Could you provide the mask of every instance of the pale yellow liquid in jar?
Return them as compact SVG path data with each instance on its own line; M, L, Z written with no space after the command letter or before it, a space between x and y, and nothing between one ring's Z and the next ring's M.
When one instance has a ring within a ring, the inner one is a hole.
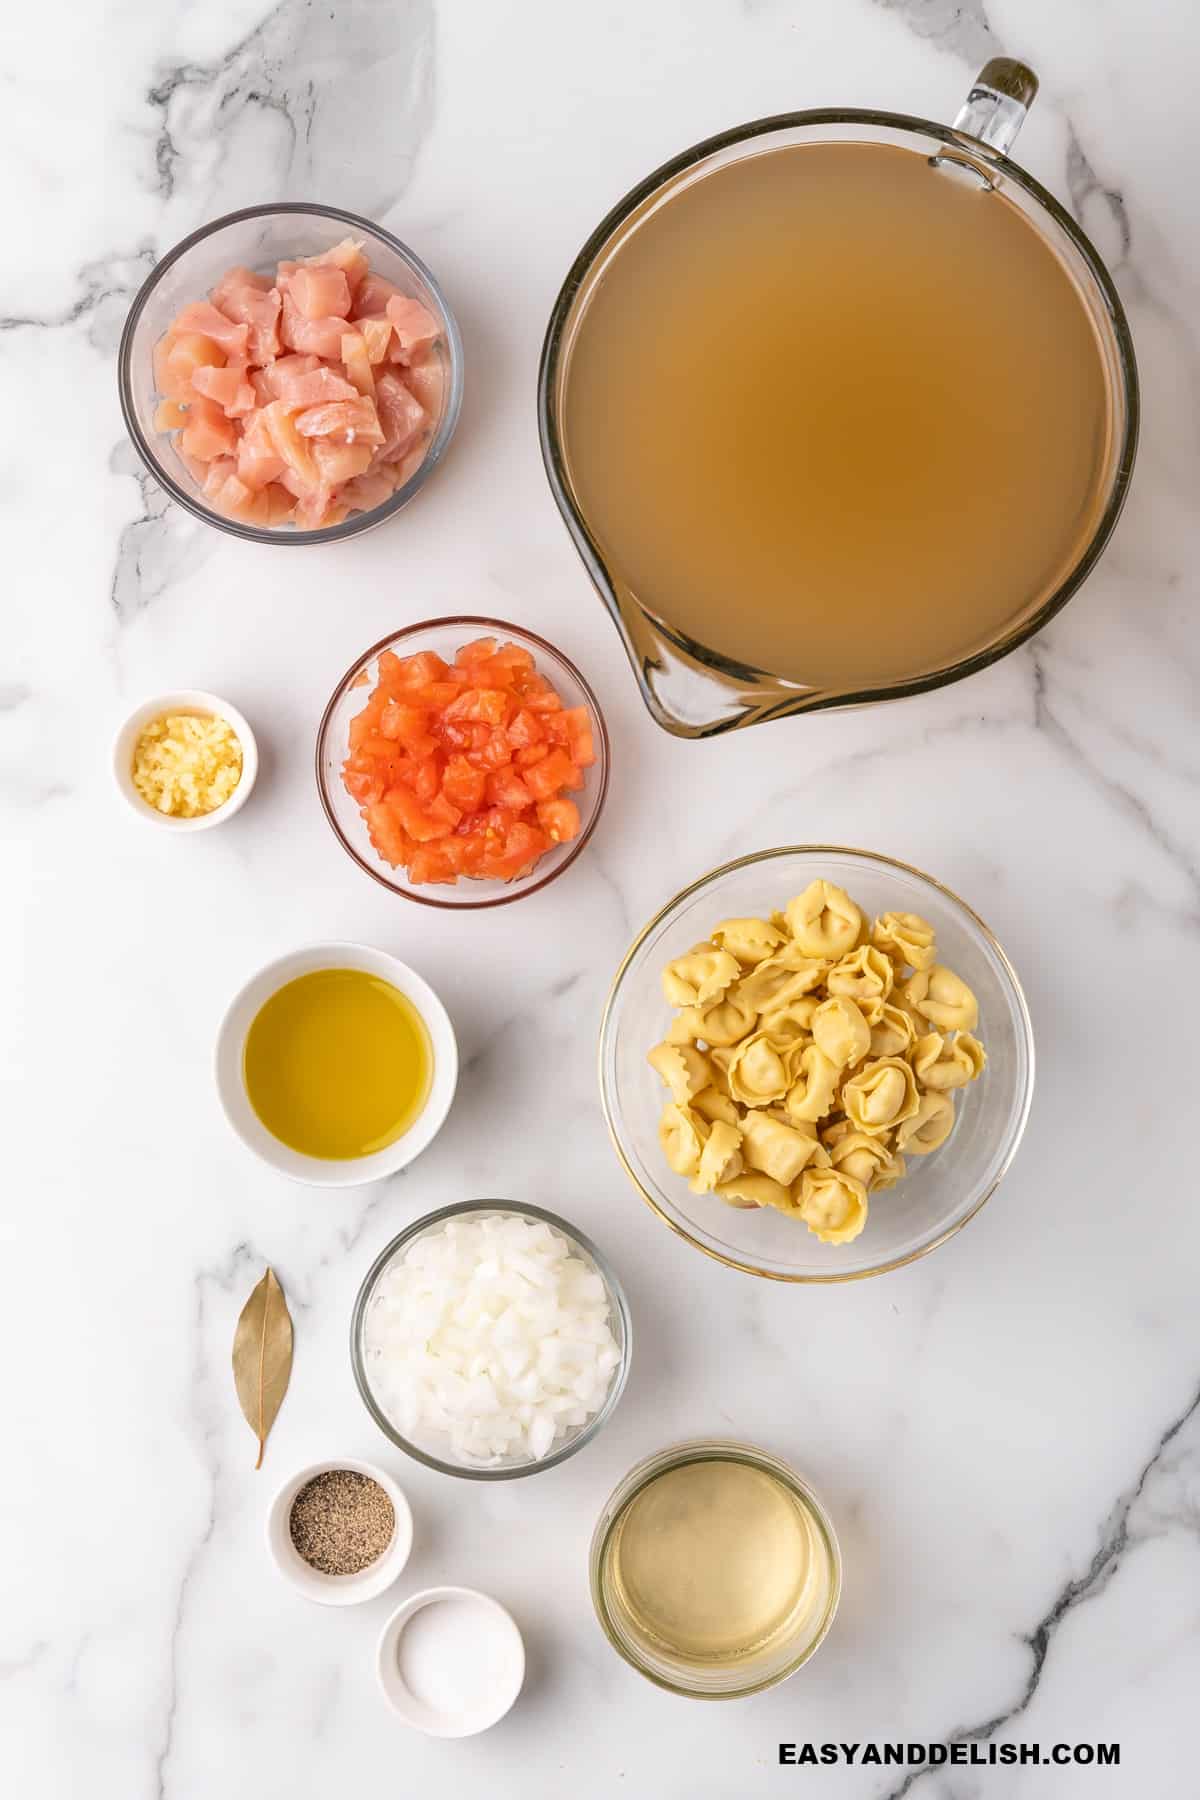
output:
M694 182L644 218L615 252L586 306L566 362L562 425L569 481L609 571L670 628L734 661L825 690L885 684L945 667L989 645L1049 597L1077 562L1103 511L1112 424L1102 348L1081 295L1063 264L1010 200L905 148L856 144L801 146L749 155Z
M762 1656L794 1639L800 1644L818 1629L828 1607L832 1577L829 1548L804 1507L783 1482L763 1470L735 1461L713 1459L688 1463L657 1476L629 1503L610 1540L606 1568L610 1605L630 1637L680 1663L720 1669Z

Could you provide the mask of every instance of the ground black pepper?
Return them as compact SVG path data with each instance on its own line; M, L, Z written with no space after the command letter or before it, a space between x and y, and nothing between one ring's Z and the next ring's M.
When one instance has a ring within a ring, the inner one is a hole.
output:
M304 1484L292 1504L289 1521L291 1541L299 1554L314 1570L339 1577L359 1573L377 1560L389 1546L395 1529L395 1511L385 1491L372 1478L352 1470L338 1469L323 1472Z

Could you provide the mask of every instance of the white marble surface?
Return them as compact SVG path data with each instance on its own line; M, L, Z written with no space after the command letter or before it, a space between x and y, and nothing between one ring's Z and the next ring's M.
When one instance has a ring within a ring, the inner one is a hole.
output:
M4 1006L8 1155L0 1224L0 1324L6 1452L0 1472L0 1785L20 1800L257 1800L389 1790L428 1795L740 1797L792 1789L779 1740L1121 1740L1120 1771L950 1770L915 1782L928 1799L1194 1795L1200 1607L1200 1451L1194 1002L1200 922L1196 481L1200 243L1194 220L1196 16L1177 0L1016 0L549 4L222 0L210 6L138 4L13 17L0 139L10 180L0 354L8 427L0 451L7 631L0 739L10 969ZM951 117L975 68L995 49L1028 55L1044 84L1018 153L1081 216L1115 266L1141 355L1146 428L1131 500L1101 571L1037 643L971 682L888 710L791 722L692 747L653 729L544 486L534 425L534 366L547 309L573 251L611 200L668 153L732 120L839 101ZM738 850L819 838L880 847L934 871L980 906L1024 975L1039 1037L1040 1083L1025 1147L1001 1192L962 1236L906 1272L841 1289L796 1291L727 1273L667 1235L626 1184L604 1138L593 1075L595 1022L610 973L636 926L682 881ZM306 1608L274 1577L261 1543L268 1491L302 1459L386 1450L354 1394L345 1347L349 1306L369 1259L408 1219L453 1198L494 1191L564 1209L608 1248L628 1283L640 1341L617 1417L588 1452L543 1478L482 1490L400 1466L418 1518L418 1550L395 1595L440 1579L478 1583L512 1604L530 1644L529 1689L505 1725L478 1741L445 1745L412 1736L380 1704L370 1658L389 1600L338 1613ZM380 217L434 265L458 309L469 353L468 402L448 463L402 521L342 549L291 556L225 541L164 504L122 438L112 365L123 310L153 260L189 229L229 207L280 196L320 198ZM587 858L551 891L493 916L437 917L389 899L337 850L312 791L312 731L336 674L387 627L456 608L510 615L556 638L595 679L616 738L612 798ZM844 1537L847 1589L831 1641L800 1679L752 1702L710 1708L661 1695L612 1656L590 1614L585 1551L598 1507L631 1461L670 1440L716 1428L789 1454L827 1497ZM228 994L262 960L300 941L340 935L374 941L417 962L452 1007L466 1055L460 1098L442 1138L404 1177L354 1195L302 1191L250 1161L220 1120L209 1070L214 1029ZM183 683L225 691L258 725L265 762L253 801L227 830L167 843L118 811L105 762L110 728L143 693ZM260 1476L230 1387L229 1348L237 1309L268 1260L284 1280L298 1330L295 1377ZM861 1799L905 1791L897 1772L832 1769L816 1791Z

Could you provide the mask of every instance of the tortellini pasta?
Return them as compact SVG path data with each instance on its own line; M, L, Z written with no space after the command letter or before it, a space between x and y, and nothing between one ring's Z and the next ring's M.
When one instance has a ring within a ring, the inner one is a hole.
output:
M916 1114L920 1100L913 1069L904 1058L891 1057L872 1061L847 1081L842 1091L843 1106L847 1117L856 1129L871 1136L891 1131Z
M712 1068L707 1059L693 1044L673 1045L664 1041L649 1052L647 1060L658 1073L670 1091L673 1099L678 1105L686 1105L700 1092L712 1084Z
M799 1121L816 1122L832 1110L839 1072L837 1067L814 1042L803 1049L797 1063L797 1078L785 1097L785 1109L791 1117Z
M968 1032L960 1032L950 1040L937 1031L918 1038L912 1049L910 1060L917 1079L927 1090L944 1091L964 1086L980 1074L986 1062L986 1053L981 1043Z
M854 1177L871 1193L891 1186L903 1175L905 1166L902 1158L888 1146L884 1139L855 1130L848 1121L842 1121L835 1129L839 1135L828 1148L832 1167Z
M715 1191L726 1204L742 1209L770 1207L784 1213L795 1210L789 1189L764 1174L743 1174L721 1184Z
M837 1069L852 1068L866 1056L870 1047L870 1028L859 1006L844 994L838 993L821 1003L814 1011L811 1028L815 1045Z
M691 1103L691 1110L709 1123L721 1122L732 1125L738 1125L740 1116L738 1108L730 1096L714 1085L704 1089L693 1097Z
M862 1005L866 1002L877 1002L880 1011L894 985L895 971L887 956L873 945L865 944L840 960L829 971L826 984L829 995L844 995Z
M885 1001L882 1005L879 1020L872 1026L870 1034L870 1053L874 1058L906 1054L914 1044L917 1034L912 1016L897 1006Z
M675 1173L690 1177L698 1171L708 1131L707 1125L688 1108L672 1102L665 1106L660 1117L659 1140L668 1164Z
M917 1109L913 1116L901 1124L896 1135L897 1146L910 1154L927 1154L938 1148L949 1136L955 1121L954 1103L951 1094L931 1090L921 1095Z
M812 992L822 982L828 965L824 961L800 955L794 944L763 960L758 966L737 983L736 998L761 1013Z
M749 1107L759 1107L783 1098L792 1084L791 1061L793 1046L774 1038L770 1033L759 1031L744 1039L730 1053L725 1068L731 1098Z
M974 993L960 977L943 965L935 965L923 974L924 988L922 995L914 1000L916 1011L940 1032L954 1031L973 1032L978 1024L978 1005Z
M901 911L883 914L874 921L871 932L871 943L886 954L897 966L923 970L929 968L935 960L936 953L934 929L923 919L914 913Z
M757 917L725 919L713 929L712 940L718 947L729 952L744 966L754 966L766 959L786 942L785 933L769 922Z
M804 955L816 958L834 958L843 956L856 947L863 927L863 918L859 909L842 888L822 880L816 880L801 894L788 903L784 915L794 940Z
M743 1127L741 1150L746 1165L789 1187L812 1160L821 1147L817 1140L763 1112L752 1111L747 1114Z
M669 1166L698 1192L742 1210L766 1209L803 1222L822 1242L835 1246L856 1238L868 1223L868 1196L884 1193L907 1175L905 1155L925 1156L944 1144L955 1124L955 1095L984 1073L987 1053L976 1035L979 1005L968 984L938 960L934 929L917 914L890 911L868 922L845 890L820 879L770 917L730 917L664 970L663 991L676 1011L662 1039L647 1055L669 1094L658 1125L661 1148Z
M691 1179L690 1186L697 1192L711 1192L721 1183L730 1181L742 1173L744 1164L742 1144L742 1133L738 1125L718 1120L711 1125L699 1159L697 1170Z
M833 1168L817 1168L805 1172L800 1182L799 1213L816 1237L825 1243L838 1244L849 1242L862 1233L868 1217L867 1190L863 1183L844 1171Z
M676 1006L705 1005L722 1000L728 988L740 975L740 967L735 957L727 951L704 943L667 965L662 976L664 994L669 1003Z

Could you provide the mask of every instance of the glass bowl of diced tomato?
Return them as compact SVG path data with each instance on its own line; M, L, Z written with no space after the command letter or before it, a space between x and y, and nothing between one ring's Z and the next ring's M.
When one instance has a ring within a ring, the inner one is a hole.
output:
M317 786L330 826L352 859L385 887L419 903L450 908L498 906L538 891L573 864L596 827L608 786L609 739L595 694L573 663L544 639L509 622L480 616L438 618L407 627L368 648L338 683L319 726L316 751Z

